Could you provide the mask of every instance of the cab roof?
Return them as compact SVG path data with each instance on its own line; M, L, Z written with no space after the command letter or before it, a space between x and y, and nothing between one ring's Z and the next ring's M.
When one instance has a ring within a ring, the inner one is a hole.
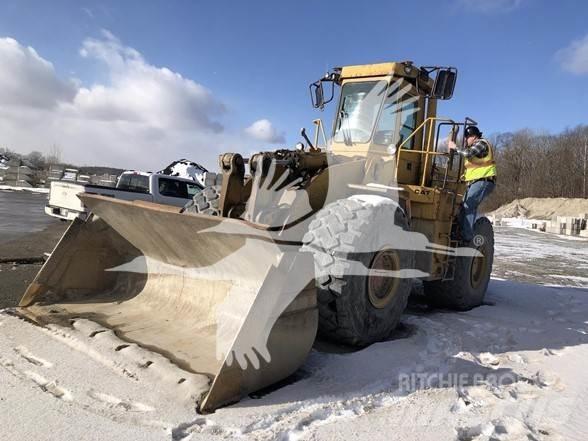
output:
M416 76L419 70L412 62L408 61L402 62L389 62L373 64L355 65L345 66L341 68L340 79L350 78L354 78L378 76L387 76L395 74L405 76Z

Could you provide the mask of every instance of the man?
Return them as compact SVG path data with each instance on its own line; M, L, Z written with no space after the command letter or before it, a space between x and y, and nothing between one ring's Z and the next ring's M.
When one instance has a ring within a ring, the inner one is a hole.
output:
M468 185L466 192L464 196L463 205L459 215L459 224L461 228L461 234L463 242L469 242L473 240L474 236L474 226L477 214L477 209L481 202L494 190L496 181L496 166L493 148L489 141L482 137L482 132L475 126L468 126L465 130L464 135L466 146L464 149L458 149L456 143L451 140L448 141L448 148L454 151L465 158L465 180Z

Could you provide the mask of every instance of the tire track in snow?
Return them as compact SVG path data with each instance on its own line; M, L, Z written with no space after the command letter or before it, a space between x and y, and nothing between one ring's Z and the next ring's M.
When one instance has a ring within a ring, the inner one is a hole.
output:
M34 372L30 371L25 371L24 374L31 380L40 387L43 391L48 393L56 398L66 401L73 401L73 397L71 393L66 389L59 386L57 380L50 381L46 379L42 376Z
M121 409L125 411L134 412L153 412L155 409L152 407L139 402L135 402L130 400L124 400L112 395L100 392L93 389L90 389L87 393L88 396L96 401L105 405L109 408L116 409Z
M53 367L53 363L52 363L34 355L24 346L19 346L14 348L13 347L14 352L18 354L22 358L28 362L36 366L47 368Z
M339 420L357 417L381 409L394 406L405 398L400 395L395 395L395 391L384 391L378 393L341 400L315 403L302 402L289 406L278 413L273 413L243 428L223 427L215 423L213 418L205 417L199 418L191 422L178 425L172 431L172 440L177 441L187 441L194 433L227 436L233 438L243 437L258 440L296 440L305 438L312 430L321 425L334 423Z
M77 378L70 379L67 369L61 367L54 372L57 377L48 377L42 370L50 369L60 364L40 357L24 345L10 347L11 338L4 343L5 355L0 355L0 368L22 381L23 384L30 382L43 392L54 398L82 409L86 412L103 417L115 422L155 428L167 434L177 421L169 422L145 417L157 409L144 403L140 399L120 398L108 390L109 384L102 383L97 387L91 387L93 382L90 377L89 384L80 383ZM10 318L32 327L32 331L36 331L69 347L96 361L100 361L115 370L119 375L135 384L143 383L148 386L157 376L157 372L170 374L170 378L177 389L190 386L189 373L177 368L162 356L124 342L115 337L100 338L97 345L92 343L98 335L104 337L107 331L105 328L90 331L82 325L81 329L56 326L54 328L37 326L14 313ZM64 361L63 353L54 361ZM72 379L71 389L66 383ZM127 391L123 384L119 390ZM93 326L91 321L87 326ZM152 374L146 372L154 370Z
M113 331L87 319L72 319L71 323L72 329L56 325L50 325L41 329L52 337L64 343L73 349L86 355L124 377L138 384L147 384L156 381L166 384L169 395L183 402L199 402L203 393L208 391L210 379L202 374L196 374L185 371L174 364L167 358L160 354L146 349L137 344L127 342L119 338Z

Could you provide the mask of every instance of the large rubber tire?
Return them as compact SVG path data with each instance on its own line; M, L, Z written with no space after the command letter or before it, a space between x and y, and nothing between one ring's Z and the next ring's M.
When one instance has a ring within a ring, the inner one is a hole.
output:
M453 280L423 282L424 292L429 304L439 307L462 311L469 310L482 304L486 293L492 270L494 251L494 235L492 225L487 218L483 217L477 220L474 226L474 241L463 245L475 248L482 253L482 257L456 257L455 270Z
M414 253L409 250L388 248L381 241L389 241L390 237L409 230L407 220L402 210L392 203L374 205L357 199L343 199L328 205L322 209L311 223L308 231L304 237L302 250L311 252L314 256L319 312L319 335L330 340L354 346L365 346L388 338L397 325L406 306L412 283L412 278L371 277L367 274L361 275L350 274L353 262L360 262L367 268L378 267L380 263L388 263L383 269L412 269L414 265Z
M181 211L183 213L194 213L205 214L215 216L219 216L220 214L219 206L221 187L220 185L214 185L203 189L203 190L195 195L192 200L187 203Z

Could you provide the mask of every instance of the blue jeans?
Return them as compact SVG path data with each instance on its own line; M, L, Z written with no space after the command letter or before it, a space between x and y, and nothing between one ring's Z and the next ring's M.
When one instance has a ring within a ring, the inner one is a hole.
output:
M476 220L478 207L485 197L489 195L495 188L495 183L488 181L475 181L469 185L464 196L463 205L459 217L459 222L461 229L462 239L465 241L471 241L474 236L474 225Z

